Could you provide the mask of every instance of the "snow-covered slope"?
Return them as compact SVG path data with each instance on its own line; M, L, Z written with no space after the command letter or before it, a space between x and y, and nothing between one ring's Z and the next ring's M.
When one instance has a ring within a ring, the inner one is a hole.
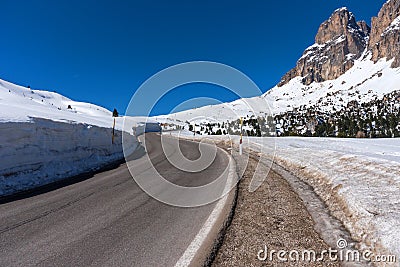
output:
M344 108L350 102L354 100L361 104L372 100L381 98L386 94L400 89L400 68L391 68L392 60L381 59L376 63L370 60L371 55L367 53L363 58L355 61L354 66L337 79L318 83L314 82L309 85L303 85L301 77L294 78L286 84L280 87L276 86L268 91L262 96L250 98L243 98L229 103L225 103L217 105L212 105L157 117L158 121L169 117L171 120L190 121L199 121L203 122L208 121L212 122L216 121L223 122L229 120L235 120L240 117L246 117L247 115L264 116L271 113L275 115L290 111L301 106L315 106L322 111L331 112L334 110L338 111Z
M112 137L113 116L111 112L101 107L92 104L73 101L57 93L39 90L33 90L1 80L0 81L0 196L46 184L61 179L97 169L106 164L123 158L122 137L123 118L116 118L116 129L113 144ZM129 133L124 136L125 148L133 150L138 144L136 138Z
M259 97L247 98L243 98L232 102L215 105L211 105L167 115L157 116L154 118L160 122L164 122L168 119L173 122L184 122L188 121L192 123L222 122L236 120L242 116L246 117L246 115L266 116L267 114L271 114L267 103L264 97L258 96Z
M78 102L74 101L54 92L39 90L34 90L21 86L16 85L0 79L0 122L25 122L29 121L33 118L50 118L55 121L73 122L80 123L88 123L103 127L108 127L112 126L112 113L106 109L89 103Z
M301 77L294 78L289 82L281 87L276 86L262 96L272 105L274 113L278 114L298 108L301 106L316 106L322 111L332 112L334 107L335 110L340 110L350 102L354 100L361 104L368 102L376 98L380 98L389 93L400 89L400 68L391 68L392 60L388 61L382 59L375 63L370 60L370 55L368 54L365 59L355 61L354 66L338 78L334 80L329 80L324 82L307 85L302 84Z

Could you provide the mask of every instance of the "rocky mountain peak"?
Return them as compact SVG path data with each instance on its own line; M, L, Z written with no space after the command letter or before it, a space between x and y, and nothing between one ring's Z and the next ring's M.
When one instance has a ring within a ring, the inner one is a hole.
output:
M315 43L320 44L324 44L329 41L337 38L343 35L345 35L350 31L361 31L358 33L362 35L364 34L357 23L353 14L345 7L343 7L334 11L330 18L321 24L319 28L318 32L315 38Z
M372 53L372 58L375 62L381 58L394 59L392 67L400 67L400 0L388 0L383 6L379 12L377 17L372 17L372 26L370 38L369 43L369 49Z
M303 77L302 81L306 86L314 82L320 82L337 78L353 66L355 59L359 58L367 46L369 27L365 22L361 22L357 23L353 14L346 8L341 8L334 11L330 18L321 24L315 38L315 44L306 49L294 68L284 75L278 86L282 86L295 77L299 76Z

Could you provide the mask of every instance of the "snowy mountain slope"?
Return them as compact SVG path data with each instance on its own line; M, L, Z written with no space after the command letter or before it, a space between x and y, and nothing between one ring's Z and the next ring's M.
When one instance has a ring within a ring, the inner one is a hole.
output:
M272 113L269 112L268 104L265 99L261 96L257 97L249 98L243 98L232 102L215 105L211 105L189 110L175 113L167 115L163 115L154 117L157 121L164 122L168 118L169 120L183 123L187 121L194 123L221 122L236 120L242 116L251 115L261 116L265 116Z
M33 118L50 118L56 121L64 121L80 123L88 123L103 127L112 127L112 113L106 109L89 103L78 102L74 101L54 92L39 90L34 90L21 86L16 85L0 79L0 122L24 122L29 121ZM71 109L67 109L70 104Z
M330 112L343 109L349 102L354 100L360 103L366 103L374 99L380 98L389 93L400 89L400 68L391 68L392 60L388 61L382 59L375 63L370 60L371 55L367 54L365 59L355 61L354 66L338 78L334 80L330 80L319 83L313 83L307 86L301 83L301 77L294 78L288 83L280 87L276 86L262 96L273 106L274 114L278 114L298 108L301 106L316 106L323 111Z
M342 109L350 102L355 100L359 103L366 103L372 100L381 98L386 94L400 89L400 68L391 68L392 60L381 59L376 63L370 60L371 54L366 54L363 59L355 60L354 66L338 78L334 80L330 80L318 83L314 82L309 85L303 85L301 77L296 77L286 84L280 87L276 86L268 91L260 97L244 98L228 103L207 106L180 112L168 115L157 116L156 119L161 120L167 118L174 120L210 122L217 121L221 122L235 120L240 117L246 117L247 115L264 116L271 113L275 115L290 111L303 106L315 106L323 111L328 112L337 111Z
M33 90L1 80L0 81L0 196L14 193L18 191L29 189L82 173L95 170L106 164L123 158L122 138L123 118L116 118L116 129L113 144L112 137L113 116L111 112L101 107L92 104L74 101L54 92L38 90ZM139 144L130 131L124 138L126 149L134 150Z

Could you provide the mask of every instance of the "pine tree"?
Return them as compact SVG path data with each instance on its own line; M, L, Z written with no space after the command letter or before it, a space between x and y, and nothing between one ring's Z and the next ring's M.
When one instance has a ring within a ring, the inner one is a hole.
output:
M114 108L113 113L112 117L113 116L114 117L118 117L119 115L119 114L116 108Z

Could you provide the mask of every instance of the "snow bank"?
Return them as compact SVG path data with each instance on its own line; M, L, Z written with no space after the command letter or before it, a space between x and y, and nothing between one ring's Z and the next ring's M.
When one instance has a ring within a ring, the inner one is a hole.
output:
M32 122L14 122L0 123L1 155L0 170L0 195L6 195L46 184L82 173L95 170L109 163L123 158L122 143L122 131L115 131L114 145L112 142L112 129L79 123L65 123L44 119L35 118ZM135 137L124 138L124 142L131 140L129 144L132 150L136 148L137 144Z
M287 138L276 138L276 148L275 161L289 169L296 175L312 186L317 193L324 201L335 217L342 221L355 240L359 241L362 246L361 249L370 249L377 254L394 254L400 258L400 161L400 139L355 139L287 137ZM253 144L262 144L262 138L249 138Z
M98 169L109 163L123 158L122 139L123 118L116 118L114 145L112 141L112 129L114 121L111 112L101 107L89 103L77 102L56 93L40 90L34 90L1 80L0 82L0 196L9 194L47 184L58 180ZM124 131L125 148L132 152L139 144L131 131Z

